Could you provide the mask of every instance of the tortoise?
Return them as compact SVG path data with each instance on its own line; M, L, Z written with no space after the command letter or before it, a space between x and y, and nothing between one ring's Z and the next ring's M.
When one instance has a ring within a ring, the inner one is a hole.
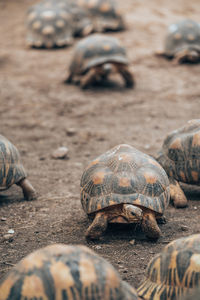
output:
M73 29L73 35L74 37L79 36L84 37L82 36L86 36L91 33L94 29L93 23L92 22L90 18L89 12L83 7L79 6L76 1L70 0L45 0L41 3L47 7L49 7L49 2L52 2L71 15L72 19Z
M128 61L125 49L119 42L116 38L107 36L102 34L92 34L78 42L74 50L74 54L69 68L69 73L65 83L80 83L82 88L87 88L92 84L106 79L110 73L114 72L118 72L123 78L127 87L133 87L134 83L133 75L131 73L128 69Z
M97 32L113 31L117 31L124 30L125 28L125 24L122 16L116 6L116 2L112 0L77 0L78 5L87 9L88 10L90 15L93 22L94 30Z
M0 187L0 191L5 190L12 186L14 184L16 184L22 188L24 196L27 200L32 200L36 199L36 192L27 178L26 179L27 175L21 161L20 155L16 147L7 139L4 136L0 135Z
M16 265L0 283L0 300L7 300L33 299L56 300L64 299L73 300L137 300L137 294L135 289L121 279L118 273L111 264L101 257L85 246L79 245L74 246L61 244L53 244L35 251L27 256Z
M187 19L169 26L168 33L165 39L164 47L164 51L157 51L157 55L163 56L170 59L173 59L174 64L187 62L194 63L198 62L200 59L200 25L195 21Z
M108 151L91 162L83 173L81 180L81 201L83 209L93 221L86 233L86 239L99 239L106 230L109 223L137 223L141 224L142 229L148 238L153 239L158 239L161 233L156 221L163 222L163 213L169 202L170 195L168 178L164 170L157 161L148 155L141 152L135 148L125 144L121 144Z
M184 193L179 184L179 182L195 185L200 185L200 119L196 119L188 121L183 127L178 129L171 132L165 139L163 143L162 148L157 157L158 162L162 165L169 177L170 185L170 189L171 199L175 207L186 207L188 202L186 197Z
M44 47L48 48L59 47L67 46L73 44L73 37L74 31L72 14L54 1L45 1L33 6L28 10L27 15L27 44L30 46L39 48Z
M200 284L200 234L196 234L190 236L181 238L173 241L166 246L163 250L152 259L148 265L146 273L146 279L140 285L137 290L140 297L145 300L179 300L183 299L184 295L193 292Z

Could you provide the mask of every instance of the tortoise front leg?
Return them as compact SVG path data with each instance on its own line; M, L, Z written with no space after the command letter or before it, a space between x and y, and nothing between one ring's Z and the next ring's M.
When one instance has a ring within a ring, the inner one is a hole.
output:
M169 179L170 183L170 196L174 206L177 208L183 208L187 206L187 199L185 195L178 182L174 179L170 177Z
M75 75L71 72L70 71L65 81L64 82L64 83L71 84L73 81L73 75Z
M126 85L126 87L130 88L134 87L134 78L132 74L129 70L127 66L126 65L118 64L120 65L116 65L117 69L117 70L120 74L124 80Z
M158 228L157 222L155 216L153 212L148 212L144 214L142 222L142 228L147 237L151 239L157 239L161 236L161 232L159 226Z
M36 200L37 198L37 194L35 190L27 178L25 178L23 179L16 184L18 185L22 188L24 196L25 199L30 201L31 200Z
M106 231L108 223L108 219L107 215L103 212L98 212L100 213L97 213L92 223L89 227L86 232L86 238L89 239L99 239L103 234Z
M80 84L83 90L84 89L88 88L88 86L89 86L96 82L97 80L97 76L98 78L97 74L98 70L97 72L97 68L91 68L80 80Z

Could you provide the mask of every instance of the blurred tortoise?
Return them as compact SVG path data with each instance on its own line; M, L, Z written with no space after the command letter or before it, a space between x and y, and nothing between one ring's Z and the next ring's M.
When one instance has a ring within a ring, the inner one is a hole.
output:
M90 18L89 12L83 7L79 6L76 1L70 0L45 0L41 3L47 7L52 6L51 2L52 4L58 6L70 15L71 15L73 28L73 36L86 36L91 33L94 29L93 23L92 22Z
M125 26L124 21L119 11L117 10L116 6L116 2L112 0L77 0L78 5L88 10L93 23L94 29L97 32L113 31L117 31L125 29Z
M81 180L81 202L84 210L93 221L86 233L86 238L93 239L98 239L106 230L109 223L139 223L148 238L157 239L162 234L156 221L163 221L162 215L169 202L170 195L168 178L163 168L151 157L126 144L122 144L115 147L108 151L104 154L93 160L83 173Z
M136 290L121 279L117 271L113 268L111 264L88 248L84 246L74 246L70 245L54 244L38 250L28 255L16 265L0 283L0 300L26 300L24 299L65 300L138 300Z
M174 63L182 63L186 62L195 63L200 60L200 25L194 21L190 20L185 20L176 24L172 24L169 28L169 30L165 40L164 51L158 51L156 54L172 59L173 59Z
M27 176L21 161L19 153L17 149L11 142L7 140L4 136L0 135L0 162L1 160L0 169L0 190L5 190L12 186L14 184L16 184L22 188L25 199L29 200L33 200L36 199L36 192L27 178L26 179Z
M175 207L183 207L187 206L187 200L184 193L181 188L178 182L182 182L188 184L200 185L200 119L197 119L188 121L186 125L170 133L164 140L162 148L158 155L157 159L161 165L162 165L169 177L170 183L170 190L171 198Z
M197 288L193 291L188 292L186 296L183 298L179 298L178 300L200 300L200 287L198 288Z
M120 45L119 41L115 38L99 34L94 34L85 38L78 42L75 48L74 53L69 69L69 74L67 78L66 83L80 83L82 88L86 88L92 84L104 80L113 72L118 72L123 78L127 87L133 87L134 83L133 77L131 73L128 69L128 60L126 54L125 48Z
M200 234L195 234L197 235L193 235L175 240L168 244L163 250L152 259L148 265L146 273L146 278L143 283L139 286L138 290L138 294L142 299L147 300L182 300L184 296L195 291L196 288L200 286ZM193 298L196 300L198 298Z

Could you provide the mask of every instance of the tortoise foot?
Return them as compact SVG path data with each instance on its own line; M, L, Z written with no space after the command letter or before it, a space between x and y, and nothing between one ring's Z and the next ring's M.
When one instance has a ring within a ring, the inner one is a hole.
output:
M92 223L89 227L85 234L86 238L86 239L91 240L98 240L103 234L106 231L108 222L107 216L103 213L97 213Z
M150 213L148 213L144 215L142 222L142 228L144 232L149 239L157 240L161 235L161 231L157 224L157 222L155 218L154 214Z
M24 178L26 179L22 179L19 183L16 184L18 185L22 188L24 196L25 199L29 201L36 200L37 198L37 194L35 190L31 184L28 179Z
M178 182L172 179L170 179L170 193L171 199L173 203L174 207L179 208L184 208L188 206L188 202L186 197Z

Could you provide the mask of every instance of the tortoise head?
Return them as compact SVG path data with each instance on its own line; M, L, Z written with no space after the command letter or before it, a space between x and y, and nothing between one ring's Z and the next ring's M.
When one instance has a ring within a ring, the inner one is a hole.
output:
M141 221L143 217L143 213L142 209L139 208L139 207L129 204L124 204L123 207L123 211L124 215L129 222L136 222Z
M194 63L198 62L200 59L200 53L197 49L189 48L187 49L182 49L181 51L177 52L175 56L175 61L176 59L178 63L186 63L184 62Z

